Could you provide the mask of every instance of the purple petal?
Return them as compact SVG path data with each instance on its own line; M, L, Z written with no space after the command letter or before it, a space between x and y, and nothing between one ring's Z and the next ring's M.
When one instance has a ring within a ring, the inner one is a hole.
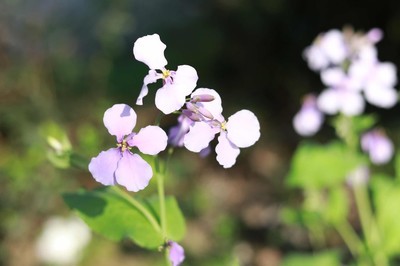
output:
M165 114L169 114L180 109L184 104L186 100L185 97L186 95L182 94L177 87L172 84L167 84L161 88L157 90L155 100L156 107Z
M142 88L136 102L137 105L143 105L143 99L148 93L148 84L155 83L158 79L162 78L162 74L158 74L156 71L151 69L150 71L149 69L148 75L146 75L144 79Z
M383 33L381 29L378 28L374 28L369 31L368 31L366 35L368 40L375 44L376 43L380 41L383 37Z
M200 102L196 103L196 105L201 106L208 110L214 117L216 117L220 116L223 110L222 105L221 97L220 96L215 90L206 88L197 88L191 95L192 99L196 96L206 95L210 95L214 97L214 100L213 100L209 102Z
M217 156L216 158L220 165L221 165L225 168L229 168L235 164L237 156L240 154L240 149L236 146L228 139L226 134L225 132L221 132L220 136L218 138L218 143L215 150L216 150Z
M182 95L186 96L190 94L193 91L197 84L198 76L196 70L192 67L188 65L179 65L177 69L174 76L173 77L173 85L179 87L179 90Z
M143 153L151 155L156 155L161 151L165 150L166 146L167 146L168 138L166 134L160 127L156 126L148 126L143 128L128 141L129 146L136 146Z
M260 137L260 125L258 120L256 116L251 111L247 110L242 110L237 112L228 118L228 120L226 124L227 134L228 139L238 147L243 148L248 147L254 144Z
M184 140L184 146L189 150L193 152L199 152L203 149L207 147L209 145L210 141L214 139L216 132L217 134L217 129L211 127L211 126L204 122L196 122L190 129L188 133L185 135Z
M180 115L178 118L178 124L170 129L168 136L169 140L168 141L170 145L178 147L182 147L183 145L184 137L188 132L190 128L190 127L193 123L193 121L185 116L186 115Z
M164 55L164 51L166 46L160 39L159 34L154 34L152 35L148 35L140 38L134 43L133 52L136 60L140 61L146 64L151 69L163 69L167 65L167 61Z
M185 257L184 251L183 247L178 244L178 243L172 241L168 242L170 254L169 252L169 260L171 261L172 265L173 266L178 266L184 261Z
M392 157L394 153L394 147L392 141L382 132L378 130L374 130L364 134L361 138L361 145L363 150L369 154L371 161L375 164L383 164L389 162Z
M105 126L110 134L116 136L118 141L122 141L123 137L131 133L136 123L137 116L133 109L129 106L125 104L116 104L108 109L104 114L103 121Z
M311 136L315 134L320 128L322 124L323 120L323 115L317 108L309 107L304 107L294 116L293 120L293 124L295 131L299 134L303 136Z
M136 192L143 189L148 185L153 173L151 166L137 154L132 154L128 151L123 152L123 156L118 163L118 166L115 172L115 176L117 183L126 187L130 191Z
M117 168L118 163L122 156L121 151L117 148L112 148L106 151L102 151L97 157L92 158L88 166L89 170L96 181L104 185L115 185L115 178L114 174Z

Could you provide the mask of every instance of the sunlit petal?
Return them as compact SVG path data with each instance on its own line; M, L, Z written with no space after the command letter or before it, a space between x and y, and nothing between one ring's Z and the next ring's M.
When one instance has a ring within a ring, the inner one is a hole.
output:
M118 163L117 169L115 173L115 177L118 184L124 186L130 191L136 192L143 189L148 185L151 178L153 174L151 166L137 154L132 154L128 151L123 152L123 156Z
M122 156L120 150L117 148L112 148L106 151L102 151L97 157L92 158L88 166L89 170L96 181L104 185L115 185L115 178L114 174L117 168L118 162Z

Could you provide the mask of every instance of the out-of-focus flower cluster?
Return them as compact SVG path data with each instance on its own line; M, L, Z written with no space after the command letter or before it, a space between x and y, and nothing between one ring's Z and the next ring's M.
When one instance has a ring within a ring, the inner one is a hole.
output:
M293 125L297 133L303 136L311 136L318 132L324 121L324 115L335 115L354 116L361 115L364 111L366 103L385 109L393 107L398 102L398 93L395 87L397 80L396 67L393 63L379 61L376 45L383 37L383 32L377 28L372 29L365 33L357 32L348 27L340 31L335 29L319 34L311 45L304 50L303 56L311 70L318 72L325 88L319 95L311 94L304 97L302 106L298 113L294 116ZM362 150L369 154L372 162L376 164L382 164L390 160L393 154L393 145L382 130L374 129L362 136L361 144Z

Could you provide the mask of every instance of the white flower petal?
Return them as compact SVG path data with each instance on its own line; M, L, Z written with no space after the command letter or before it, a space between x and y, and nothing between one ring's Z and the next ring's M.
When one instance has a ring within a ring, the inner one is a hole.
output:
M258 120L256 116L251 111L247 110L242 110L237 112L228 118L228 120L226 124L227 134L228 139L238 147L243 148L248 147L254 144L260 137L260 125Z
M217 156L216 158L220 165L221 165L225 168L229 168L233 166L235 164L237 156L240 154L240 149L236 146L227 138L227 134L225 132L221 132L220 136L218 138L218 143L215 150L216 150Z
M323 91L322 91L320 95L318 96L317 101L317 105L319 109L325 113L332 115L338 113L340 106L339 98L338 93L336 90L332 89L327 89Z
M198 78L197 71L192 67L188 65L180 65L175 72L175 74L173 77L173 86L179 87L179 90L182 95L185 96L189 95L194 89L196 87Z
M321 37L320 44L321 48L332 63L336 64L340 64L346 57L348 53L346 44L345 43L343 35L339 30L331 30L327 32Z
M140 61L146 64L151 69L163 69L167 65L167 61L164 55L164 51L166 46L160 39L159 34L154 34L152 35L148 35L140 38L134 43L133 52L136 60Z
M161 88L157 90L155 98L155 104L157 108L165 114L169 114L180 109L185 104L186 98L181 92L180 94L179 88L175 87L170 84L166 84Z
M211 140L213 140L217 132L215 128L210 127L207 123L203 122L196 122L192 127L191 125L189 132L185 135L184 140L184 146L189 150L193 152L199 152L208 146Z
M162 74L158 74L155 70L151 69L150 69L148 73L149 74L145 76L141 90L136 102L137 105L143 105L143 99L148 93L148 84L155 83L158 79L162 78Z
M329 68L321 71L321 79L323 83L327 86L331 87L332 86L336 86L342 82L346 77L345 73L344 72L341 68L337 67L333 67L335 68Z
M365 97L368 102L373 105L383 108L390 108L394 106L397 102L398 100L398 94L396 90L392 88L376 86L375 84L371 84L365 88Z
M220 96L215 90L206 88L197 88L191 95L192 98L197 95L202 95L206 94L214 96L214 100L210 102L200 102L196 104L200 106L201 106L208 110L214 117L219 117L223 111L221 98Z
M355 92L351 91L344 91L346 92L341 92L341 112L346 115L351 116L357 115L361 114L364 110L365 106L365 102L363 98L360 93Z

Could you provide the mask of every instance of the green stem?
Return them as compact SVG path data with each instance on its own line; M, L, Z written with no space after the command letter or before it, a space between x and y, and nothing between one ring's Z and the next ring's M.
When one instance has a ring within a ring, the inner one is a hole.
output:
M362 184L354 187L354 191L356 203L363 232L364 233L369 252L371 252L375 265L385 266L388 265L388 259L385 253L381 251L381 239L378 227L373 215L366 185Z
M356 259L359 255L363 246L363 244L354 230L349 223L348 223L346 219L344 222L338 223L334 225L336 229L349 249L352 256Z
M122 190L117 186L112 186L111 189L115 192L117 196L119 196L125 200L130 204L141 212L145 218L146 218L156 231L161 232L163 232L162 229L157 221L154 217L148 210L148 209L144 207L141 203L134 198L132 197Z
M162 174L158 173L156 174L157 178L157 182L159 200L160 208L160 218L161 228L164 235L165 237L166 233L166 216L165 201L164 182L164 177Z
M165 167L163 173L161 173L160 168L158 157L155 157L155 173L157 180L157 187L159 200L160 210L160 217L161 231L165 240L167 241L166 237L167 231L166 216L165 195L164 185L164 181L166 166ZM168 248L165 248L164 252L166 265L171 265L169 258L169 252Z

